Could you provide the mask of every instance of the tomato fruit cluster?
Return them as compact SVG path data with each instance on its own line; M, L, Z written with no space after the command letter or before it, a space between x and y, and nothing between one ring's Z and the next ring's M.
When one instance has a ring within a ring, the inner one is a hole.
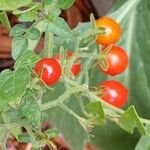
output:
M101 49L101 54L104 55L107 66L108 67L104 68L100 60L98 64L99 69L105 73L106 74L113 76L117 75L123 72L127 68L128 64L128 56L124 49L119 46L113 44L119 40L122 34L122 30L119 24L114 20L108 17L102 17L96 21L96 27L99 28L103 28L104 32L96 36L96 43L104 48ZM122 84L117 81L112 80L108 80L103 82L98 85L103 88L104 88L101 98L102 99L107 102L117 107L121 107L126 103L128 95L128 91Z
M101 49L101 53L99 54L103 55L109 67L105 68L101 65L101 61L99 61L98 65L101 71L105 73L113 76L117 75L121 73L127 68L128 64L128 57L125 51L120 47L113 44L116 42L120 39L122 32L122 30L119 24L114 20L108 17L102 17L96 21L96 24L97 28L104 29L104 32L100 33L100 35L97 35L96 40L97 44L99 44L105 47L106 48ZM65 72L67 68L66 66L62 67L60 64L62 58L63 57L59 54L52 58L43 58L36 63L34 70L35 72L38 76L46 85L50 86L54 84L60 79L62 72ZM102 88L102 95L100 98L109 103L117 107L121 107L126 103L127 99L128 91L122 84L117 81L112 80L108 80L99 84L99 87ZM70 72L71 72L73 76L77 76L80 72L81 71L81 67L80 58L77 58L75 62L72 64ZM68 60L72 58L74 54L71 50L66 53L66 57L65 60Z
M34 70L35 72L38 76L46 85L50 86L54 84L58 81L60 77L62 72L62 68L60 64L61 55L57 55L53 58L43 58L37 62L37 64L35 66ZM77 76L79 73L81 69L81 66L79 58L78 58L76 63L73 64L71 68L71 71L74 76ZM73 57L73 52L69 51L67 53L67 59L71 59L72 55Z

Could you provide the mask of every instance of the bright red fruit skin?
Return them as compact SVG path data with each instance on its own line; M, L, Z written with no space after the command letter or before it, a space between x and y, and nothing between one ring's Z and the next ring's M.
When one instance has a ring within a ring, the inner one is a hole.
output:
M101 83L100 82L100 86L104 88L103 93L104 95L100 98L112 105L120 108L121 107L127 102L128 95L128 91L120 82L112 80L109 80L105 81Z
M113 45L110 49L108 53L106 55L106 60L108 64L108 69L106 70L103 69L100 64L98 65L101 70L105 73L113 76L117 75L123 72L127 68L128 64L128 56L126 52L120 47L115 45Z
M107 46L116 42L120 39L122 32L122 30L120 26L116 21L109 17L103 16L105 17L100 18L97 20L96 21L96 26L98 27L102 27L106 30L103 31L106 33L98 35L97 34L96 40L97 44L101 44L102 45Z
M61 67L59 63L53 58L42 58L42 59L38 61L34 69L35 72L45 84L50 86L51 85L55 84L59 79L61 75Z
M71 71L74 76L76 76L80 73L81 69L80 59L78 57L76 64L75 62L71 68ZM73 57L73 52L72 51L68 51L67 54L67 59L71 59L72 55ZM55 57L57 61L60 61L61 57L59 54Z

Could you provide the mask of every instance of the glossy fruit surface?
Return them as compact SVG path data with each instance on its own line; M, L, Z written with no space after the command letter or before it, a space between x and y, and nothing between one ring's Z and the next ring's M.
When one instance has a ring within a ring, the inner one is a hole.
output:
M34 69L35 72L41 79L46 85L51 85L57 82L59 79L61 75L61 67L59 63L53 58L43 58L39 61L38 61Z
M78 58L76 62L72 65L71 70L72 74L75 76L77 76L80 72L81 68L80 59ZM71 57L72 57L74 53L72 51L68 51L67 54L67 59L71 59ZM57 61L60 61L61 57L59 54L55 57Z
M116 21L111 18L107 17L103 17L97 20L96 21L96 26L99 27L103 27L104 29L104 33L103 33L99 35L97 35L96 40L97 44L101 44L102 45L107 46L116 42L120 39L122 32L122 30L120 26Z
M106 81L105 81L101 83L100 82L100 87L103 87L103 96L100 98L112 105L117 107L121 107L126 103L128 95L128 91L120 82L112 80L108 80Z
M105 73L113 76L117 75L123 72L127 68L128 64L128 56L127 54L121 47L113 45L110 49L106 54L106 61L108 65L108 67L109 68L105 69L100 65L102 64L99 64L99 68Z

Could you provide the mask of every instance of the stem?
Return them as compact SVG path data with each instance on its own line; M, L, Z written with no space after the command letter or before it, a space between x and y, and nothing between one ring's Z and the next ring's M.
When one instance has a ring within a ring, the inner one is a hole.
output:
M70 93L71 92L67 91L58 98L54 100L42 105L41 110L43 110L44 111L54 107L59 106L60 101L61 103L70 97Z
M79 121L79 122L84 129L85 131L90 132L91 132L91 130L93 127L89 121L84 118L83 118L79 116L73 111L68 107L62 103L60 103L59 107L63 109L63 110L67 112Z
M80 120L82 118L80 117L68 107L64 104L62 103L60 103L59 107L66 111L67 112L71 115L73 116L78 120Z
M26 126L27 133L28 133L31 139L31 141L33 145L37 145L37 144L34 133L33 133L32 129L28 126Z
M88 58L96 60L95 59L97 60L101 58L96 54L89 54L81 52L80 54L80 58Z
M24 119L24 120L19 121L7 124L7 128L13 130L11 129L16 129L24 126L28 123L27 120ZM0 124L1 129L2 128L6 128L6 124Z
M43 93L44 93L43 89L40 89L38 92L37 98L39 106L41 106L42 102Z
M57 150L56 144L55 146L51 141L47 140L47 142L46 143L50 150Z
M46 31L45 34L44 48L43 56L45 57L49 56L47 57L52 57L53 55L53 48L54 36L50 31Z

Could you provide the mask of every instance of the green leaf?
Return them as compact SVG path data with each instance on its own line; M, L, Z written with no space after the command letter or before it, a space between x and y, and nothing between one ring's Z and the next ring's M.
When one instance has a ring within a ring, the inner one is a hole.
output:
M43 6L46 6L52 4L52 2L55 0L43 0L42 2Z
M30 71L28 68L21 68L17 69L18 70L12 72L10 71L9 70L4 72L5 73L0 74L0 100L2 100L8 103L14 102L16 103L20 102L20 101L26 90L28 84L29 84L31 72Z
M7 110L8 104L4 101L0 99L0 113L5 110Z
M91 102L87 104L85 108L86 108L86 110L90 113L95 113L99 114L104 120L105 116L104 111L102 105L100 101L94 101L96 102Z
M28 31L27 32L27 37L31 40L35 40L39 39L41 35L39 30L36 28L32 28Z
M64 19L58 17L58 18L53 19L55 20L46 21L44 26L46 27L44 27L45 31L49 30L51 32L59 36L64 37L68 37L72 35L70 34L72 34L70 29L67 24L64 20Z
M1 13L0 11L0 22L2 22L2 25L8 29L11 29L10 23L8 19L8 17L6 11L2 11Z
M22 55L27 48L28 46L28 39L26 37L22 36L16 36L18 37L14 37L12 43L12 55L13 59L17 60L21 55L21 53Z
M28 105L24 105L21 109L22 114L36 127L39 127L41 119L41 112L40 108L38 104L32 104Z
M31 11L24 13L19 16L19 21L22 22L30 22L34 21L37 17L37 15L36 11L32 10L34 11Z
M19 9L13 10L13 12L12 13L17 16L18 15L20 15L24 13L31 12L35 10L41 9L41 5L42 7L41 3L37 2L33 2L29 4L26 9Z
M150 135L150 124L146 124L146 129L149 135Z
M59 0L58 3L59 7L64 10L72 6L74 2L74 0Z
M18 135L17 139L19 142L26 143L31 143L31 139L29 135L25 133Z
M150 150L150 136L148 135L144 136L142 136L135 148L135 150Z
M31 2L33 1L31 0L12 0L14 1L6 0L0 0L0 10L13 10L27 5Z
M54 129L49 129L45 132L48 136L48 138L56 138L54 137L58 136L59 132L57 129L53 128Z
M47 113L45 112L44 111L41 115L41 121L47 121L49 117Z
M3 77L10 74L11 72L11 70L10 69L7 69L3 70L0 74L0 78L4 78Z
M53 20L61 14L61 10L58 8L53 11L49 13L51 14L48 15L48 19L51 20Z
M143 124L138 116L136 111L134 107L135 106L131 106L126 112L121 115L119 120L118 123L119 126L128 132L133 134L133 130L136 126L137 127L139 132L143 135L144 133L144 135L147 134L146 130Z
M90 119L92 122L93 123L97 125L101 125L105 124L106 120L105 122L105 116L104 111L102 105L100 101L96 101L94 102L90 102L90 103L85 106L87 107L85 107L88 113L93 114L93 115Z
M26 50L18 60L16 61L15 66L16 70L18 68L29 66L31 69L35 64L39 59L41 57L34 52L36 51L31 50Z
M150 136L148 135L146 136L142 136L137 144L135 148L135 150L150 150Z
M20 24L18 24L14 26L10 31L10 36L17 36L23 34L26 30L26 28L22 25Z

